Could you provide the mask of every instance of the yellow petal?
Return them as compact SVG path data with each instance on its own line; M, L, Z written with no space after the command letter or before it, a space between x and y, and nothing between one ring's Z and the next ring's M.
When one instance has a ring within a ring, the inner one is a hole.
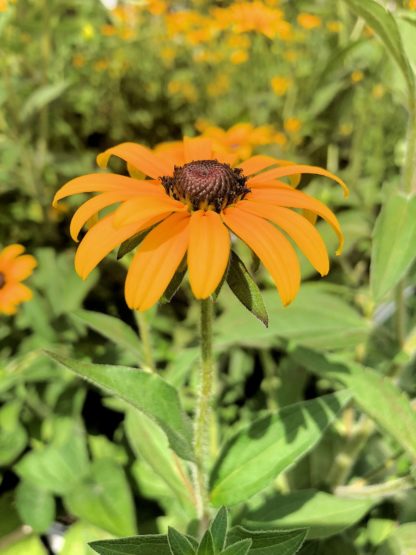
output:
M212 159L212 140L204 137L192 138L184 137L184 147L185 157L186 163L199 160L208 160Z
M149 180L142 180L142 181L125 176L103 173L97 173L93 174L89 174L71 180L58 190L53 201L54 207L62 199L68 196L76 194L94 192L132 192L150 194L164 194L164 189L160 184Z
M107 254L108 254L119 244L141 231L146 229L164 217L163 215L138 222L116 229L113 223L113 213L101 220L90 229L80 243L75 256L75 269L82 279L86 279L89 274Z
M293 239L303 253L319 273L323 276L327 274L329 270L329 260L325 244L315 227L304 217L289 209L270 205L270 204L248 201L244 201L238 202L238 207L243 210L267 219L281 228Z
M98 155L97 160L97 164L102 168L106 168L110 157L114 155L122 159L147 175L155 179L158 179L163 176L171 176L173 172L173 165L168 161L164 160L162 156L158 156L148 148L138 144L130 142L126 142L115 146Z
M29 255L23 255L14 260L11 264L6 273L7 277L7 280L21 281L25 279L31 275L34 269L37 265L37 261L33 256Z
M18 244L12 244L7 246L1 251L0 252L0 263L5 263L15 258L21 254L25 251L25 249L22 245Z
M103 193L90 199L81 205L73 215L70 226L70 233L73 240L78 242L78 234L87 221L98 212L104 208L127 199L133 196L137 196L137 193L107 192L109 193Z
M223 223L220 216L215 211L204 211L200 210L192 213L190 223L190 233L188 253L188 258L189 278L191 287L194 294L197 299L204 299L208 297L215 291L223 276L228 264L230 249L230 239L229 232Z
M237 206L228 208L223 213L223 218L227 226L251 248L259 258L271 275L284 305L288 305L295 297L300 287L300 269L296 253L287 239L272 224L257 216L247 213Z
M337 219L333 212L323 203L304 193L296 190L276 189L277 190L256 188L246 196L246 199L254 202L269 203L279 206L284 207L305 209L315 213L326 221L333 229L337 235L339 240L339 244L336 252L337 256L341 253L344 241L344 237L341 228Z
M322 168L314 166L293 164L287 166L271 169L257 175L250 180L252 184L260 183L271 180L298 174L311 174L325 176L337 182L343 188L345 197L349 195L349 190L344 181L334 174Z
M160 197L140 195L123 203L114 213L114 226L117 227L128 225L142 219L156 216L159 214L168 214L172 212L183 211L188 208L182 203L171 198L166 194Z
M125 287L126 300L129 307L143 311L151 307L160 299L170 282L185 254L188 245L190 216L188 212L174 213L160 224L147 235L138 248L128 272Z
M245 176L249 176L254 174L260 171L270 167L276 165L278 161L274 158L270 156L260 155L256 155L238 165L242 169Z

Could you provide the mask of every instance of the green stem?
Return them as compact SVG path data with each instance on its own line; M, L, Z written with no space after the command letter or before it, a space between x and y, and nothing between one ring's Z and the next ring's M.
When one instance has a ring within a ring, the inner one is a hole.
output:
M409 119L407 137L407 143L406 156L403 170L402 185L403 190L408 193L416 193L416 99L414 99L410 102L409 111Z
M201 300L201 317L200 322L201 344L201 370L199 390L195 414L194 429L194 446L196 462L194 475L195 481L195 489L198 500L198 514L201 524L201 529L206 528L210 520L208 486L208 454L211 401L214 378L212 340L213 304L211 299Z
M406 317L405 294L405 281L403 280L397 285L395 293L396 306L395 319L396 335L397 341L401 350L403 347L405 342L406 336Z
M145 314L141 312L136 312L136 319L139 329L140 336L143 346L143 351L144 361L148 370L154 372L156 368L155 367L152 349L151 336L149 324L147 318Z

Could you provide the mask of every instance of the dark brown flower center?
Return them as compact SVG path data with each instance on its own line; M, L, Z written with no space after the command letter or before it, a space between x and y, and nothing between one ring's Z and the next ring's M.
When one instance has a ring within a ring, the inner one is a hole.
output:
M0 272L0 289L2 289L6 283L6 281L4 273Z
M202 160L191 162L179 167L175 165L173 177L167 176L161 177L162 184L169 195L178 200L188 203L193 210L204 209L213 209L219 212L227 206L244 197L251 190L246 187L247 177L243 176L241 168L232 168L228 165L215 160Z

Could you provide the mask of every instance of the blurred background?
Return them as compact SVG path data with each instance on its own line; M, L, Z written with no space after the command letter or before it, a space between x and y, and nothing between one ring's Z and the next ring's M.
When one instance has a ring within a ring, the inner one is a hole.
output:
M333 263L329 278L321 282L304 260L302 270L306 283L291 310L283 310L266 274L258 273L272 321L267 331L228 294L219 295L216 335L220 372L218 421L228 430L266 408L274 409L327 391L331 385L324 379L291 360L290 349L293 345L352 354L383 371L403 349L396 335L391 297L376 307L368 290L371 233L384 196L397 187L403 162L407 118L403 77L388 57L383 46L363 20L356 17L342 0L228 2L143 0L0 0L0 247L20 242L39 264L27 283L35 295L12 316L0 315L0 548L4 555L87 554L86 540L165 530L170 523L181 528L189 519L186 506L175 499L140 450L146 439L135 434L140 424L124 417L124 407L47 360L40 350L47 348L78 358L113 364L140 364L144 357L135 318L124 303L123 286L129 258L108 257L84 283L73 272L74 245L69 237L69 220L80 199L69 199L53 210L50 203L56 190L70 178L96 171L95 155L118 142L132 141L163 149L163 143L199 134L212 138L224 152L238 152L241 160L257 153L323 166L344 178L352 192L347 201L337 186L321 178L304 178L300 187L335 209L346 236L346 249ZM411 463L394 442L379 433L370 433L345 477L332 475L328 466L345 439L333 430L316 451L285 476L286 487L332 489L354 478L379 480L406 475ZM191 409L195 387L193 369L197 355L196 313L186 284L169 303L149 312L148 321L152 331L153 355L163 376L182 390L185 407ZM375 511L342 536L320 538L319 553L394 553L377 550L393 528L416 520L416 494L407 487L398 497L384 499ZM387 2L396 15L406 52L416 63L416 3L412 0ZM410 365L402 374L400 386L414 397L414 369ZM318 224L333 256L337 240L322 223ZM416 537L415 523L406 536Z

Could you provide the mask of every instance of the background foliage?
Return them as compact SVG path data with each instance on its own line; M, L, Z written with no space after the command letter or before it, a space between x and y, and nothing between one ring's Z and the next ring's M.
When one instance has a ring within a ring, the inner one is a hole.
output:
M106 372L96 363L145 367L149 357L137 332L138 323L123 301L123 285L128 257L107 259L85 283L75 275L68 227L73 205L70 200L58 211L50 207L53 194L66 179L95 170L95 155L115 143L130 140L153 145L202 132L245 158L253 152L321 165L341 175L352 191L346 201L335 187L318 178L302 180L302 188L335 208L347 238L343 255L333 260L329 278L320 282L304 260L302 292L290 308L283 309L267 275L251 266L262 286L270 323L267 329L240 306L225 285L216 303L215 345L218 358L217 406L212 423L212 503L229 507L230 538L251 553L266 553L263 539L238 529L279 529L273 553L294 553L302 544L305 533L291 536L284 529L309 529L300 553L397 555L416 551L416 500L413 465L416 457L415 374L415 198L401 186L409 166L405 130L414 116L413 65L416 61L414 1L388 2L394 17L369 1L251 2L251 9L270 10L263 19L253 11L243 18L230 2L142 0L107 8L97 0L0 0L0 238L2 246L19 241L39 262L30 284L36 295L13 318L1 317L0 328L0 548L5 555L92 554L87 541L150 533L167 533L169 525L193 535L195 512L185 461L193 456L188 426L197 387L197 313L185 284L169 303L147 314L159 377L122 370L118 381L109 383ZM322 225L322 232L332 253L335 239ZM106 388L107 393L81 380L77 373ZM51 350L64 365L42 353ZM241 256L250 264L248 252L241 248Z

